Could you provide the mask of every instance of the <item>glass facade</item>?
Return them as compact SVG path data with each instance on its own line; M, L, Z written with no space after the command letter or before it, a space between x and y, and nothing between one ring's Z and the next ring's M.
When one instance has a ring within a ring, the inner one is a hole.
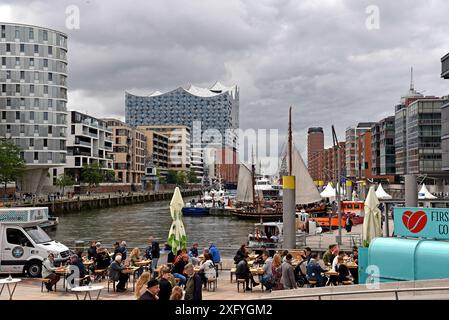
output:
M216 136L215 132L219 133L222 138L221 145L231 145L236 143L236 139L233 135L229 135L229 129L237 129L239 125L239 120L238 116L239 108L239 99L238 90L236 86L229 88L216 85L210 89L194 88L196 90L180 88L174 90L166 93L149 96L137 96L126 92L125 102L126 106L126 123L134 127L148 125L183 125L193 129L195 121L201 121L201 134L208 130L208 136Z
M34 26L2 23L1 27L0 42L0 109L1 113L0 124L0 137L11 139L24 150L22 154L27 166L47 167L66 164L66 141L67 119L66 107L67 99L67 36L61 32Z

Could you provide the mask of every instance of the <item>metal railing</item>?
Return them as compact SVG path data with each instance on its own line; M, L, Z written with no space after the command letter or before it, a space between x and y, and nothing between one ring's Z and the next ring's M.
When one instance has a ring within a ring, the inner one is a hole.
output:
M394 293L395 297L395 300L399 300L399 292L414 292L437 291L449 291L449 287L430 287L428 288L404 288L386 289L382 289L358 291L339 292L325 293L320 293L308 294L285 296L269 297L270 300L293 299L297 299L317 297L319 301L322 297L331 296L339 296L352 295L369 294L390 293Z

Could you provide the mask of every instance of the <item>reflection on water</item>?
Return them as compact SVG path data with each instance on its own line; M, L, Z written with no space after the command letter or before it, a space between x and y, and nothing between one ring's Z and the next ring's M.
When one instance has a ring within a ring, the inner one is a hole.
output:
M111 247L115 241L125 240L129 247L145 247L149 236L153 236L161 243L166 241L172 221L170 214L168 201L162 202L151 202L133 205L65 214L59 216L59 224L56 231L48 233L56 240L73 247L75 241L84 241L97 240L107 247ZM253 227L254 222L239 220L233 217L205 216L207 217L182 217L187 234L188 246L197 241L201 247L207 246L209 241L215 241L225 256L232 256L240 244L246 242L248 234Z

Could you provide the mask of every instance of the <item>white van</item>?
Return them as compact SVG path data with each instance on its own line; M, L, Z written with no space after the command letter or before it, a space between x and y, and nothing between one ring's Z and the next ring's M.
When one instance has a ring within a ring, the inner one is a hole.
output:
M31 277L39 277L41 274L43 259L47 257L50 252L55 253L55 259L66 259L70 254L70 250L64 245L58 242L53 241L38 225L48 220L48 207L25 208L14 208L0 209L0 274L14 274L19 273L26 274Z

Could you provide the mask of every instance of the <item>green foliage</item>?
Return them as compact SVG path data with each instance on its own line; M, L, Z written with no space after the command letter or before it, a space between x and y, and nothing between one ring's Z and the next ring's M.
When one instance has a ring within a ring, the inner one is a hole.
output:
M166 180L168 184L177 184L177 171L173 170L168 170Z
M187 178L187 179L189 183L197 183L199 182L199 178L198 180L196 173L192 167L188 173Z
M363 243L363 247L368 248L369 246L369 242L366 240L364 240Z
M181 186L185 185L186 181L186 174L183 172L178 172L177 177L177 184Z
M81 176L81 181L88 184L89 189L95 186L97 186L102 182L104 181L104 175L103 175L99 164L98 163L94 163L92 164L83 166Z
M25 163L23 159L21 159L20 154L21 151L20 147L16 146L12 141L4 139L0 139L0 183L4 184L5 192L7 187L8 182L14 182L22 176L23 176L25 168Z
M114 170L107 170L104 174L104 180L108 182L115 182L115 174Z
M56 185L60 187L62 190L62 194L64 197L65 191L65 187L73 186L75 183L75 181L71 176L63 174L61 176L60 174L56 180Z

